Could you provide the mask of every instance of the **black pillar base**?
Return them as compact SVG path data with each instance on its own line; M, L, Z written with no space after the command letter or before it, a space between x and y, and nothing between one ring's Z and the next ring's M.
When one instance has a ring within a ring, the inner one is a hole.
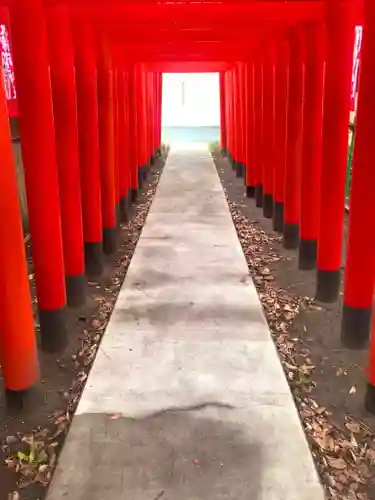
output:
M344 304L343 309L341 336L341 342L346 348L353 349L363 349L367 344L370 337L372 313L372 308L355 308Z
M247 198L254 198L255 196L255 187L253 186L246 186L246 194Z
M66 306L60 307L62 308L51 310L45 310L39 309L39 319L40 329L41 347L43 351L51 353L58 353L64 350L68 343L68 335L67 312Z
M273 216L273 195L264 193L263 196L263 216L268 219L271 219Z
M24 405L25 399L29 391L30 390L23 390L17 391L9 389L5 389L5 395L6 405L9 410L14 411L21 411L24 407Z
M341 275L340 270L334 271L328 271L318 270L317 277L317 288L316 299L322 302L331 303L336 301L339 295L340 283L340 279Z
M147 179L148 169L148 165L144 165L139 168L140 173L143 183L145 183Z
M150 158L149 162L152 167L154 165L156 161L154 156L153 154Z
M243 163L241 162L236 162L236 177L239 178L243 178L244 176L244 172L245 168Z
M317 240L301 240L299 247L299 269L304 270L312 270L316 268L317 258Z
M113 227L115 228L103 228L103 248L104 254L109 255L113 253L117 250L118 238L118 232L117 227Z
M140 191L143 187L143 177L141 169L141 167L138 167L138 184Z
M83 275L75 275L73 276L66 276L65 278L67 298L67 303L68 307L77 308L82 307L86 302L86 277Z
M138 197L138 189L132 189L130 190L131 194L131 199L132 203L135 203L137 201Z
M291 249L289 250L297 249L299 245L299 228L298 224L294 224L284 223L283 234L284 238L283 239L283 245L285 249Z
M256 207L261 208L263 204L263 189L262 185L256 185L255 188L255 197Z
M119 228L121 223L121 215L120 204L118 203L117 202L115 206L116 222L117 228Z
M104 269L103 254L103 246L101 241L96 243L84 243L85 259L85 263L86 275L90 277L98 277L102 275Z
M122 222L128 222L130 213L130 208L129 199L127 196L125 197L120 198L120 217Z
M374 415L375 415L375 387L369 383L367 385L365 399L365 407L366 411Z
M284 204L280 202L276 202L274 203L273 214L273 230L279 233L282 234L284 229Z

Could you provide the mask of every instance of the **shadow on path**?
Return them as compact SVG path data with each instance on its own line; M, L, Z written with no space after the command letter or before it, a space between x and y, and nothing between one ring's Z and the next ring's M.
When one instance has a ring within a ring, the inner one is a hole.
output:
M260 443L249 442L249 436L240 425L211 419L188 409L167 410L139 419L116 418L101 414L76 415L69 437L74 446L66 446L61 462L65 474L60 474L60 468L56 473L54 484L59 484L59 490L50 489L50 499L79 499L102 500L120 498L135 500L176 500L180 499L209 500L229 499L238 500L257 500L259 495L262 460ZM79 455L86 465L73 473L67 473L67 465L74 462L70 454Z

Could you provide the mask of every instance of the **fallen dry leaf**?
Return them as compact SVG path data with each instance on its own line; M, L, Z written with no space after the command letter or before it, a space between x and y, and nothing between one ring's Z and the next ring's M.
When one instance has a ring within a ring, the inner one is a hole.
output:
M120 413L114 413L116 414L112 414L110 417L111 420L117 420L121 418L122 416L122 414Z
M332 467L333 469L342 470L343 470L347 468L347 465L344 459L342 458L337 458L327 457L327 461L331 468Z
M361 430L361 428L359 424L352 422L348 422L350 423L345 423L345 427L351 432L355 433L359 433Z
M19 492L15 491L14 491L8 494L8 500L20 500L21 498Z

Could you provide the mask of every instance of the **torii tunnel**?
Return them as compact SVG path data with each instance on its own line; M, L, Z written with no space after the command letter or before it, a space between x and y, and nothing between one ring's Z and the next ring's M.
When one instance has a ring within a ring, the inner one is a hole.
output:
M298 250L300 269L317 269L317 299L326 302L338 301L341 276L350 97L355 25L363 25L363 44L351 197L341 342L348 348L363 348L370 338L375 272L375 230L365 231L371 218L375 184L372 161L375 156L375 143L372 125L375 109L375 0L235 1L172 2L113 0L1 0L2 8L8 17L17 93L17 100L36 285L42 349L53 353L63 350L68 340L67 307L80 307L86 300L86 277L101 275L104 255L116 251L119 220L127 220L130 200L135 200L149 168L161 148L162 72L220 72L221 146L239 176L244 176L245 191L263 211L264 217L273 218L274 229L283 235L285 248ZM39 378L37 348L5 94L1 84L0 109L0 196L1 210L0 259L2 263L0 285L4 319L0 331L4 383L9 404L17 403ZM367 399L375 401L375 345L372 346Z

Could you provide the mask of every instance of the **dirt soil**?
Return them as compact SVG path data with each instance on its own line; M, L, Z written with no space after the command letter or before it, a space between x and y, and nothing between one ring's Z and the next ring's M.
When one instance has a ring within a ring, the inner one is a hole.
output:
M351 351L343 348L340 343L340 334L342 303L342 291L339 301L331 305L315 302L314 297L316 286L316 271L298 271L297 252L284 250L280 236L272 230L272 222L262 217L261 209L255 207L255 201L245 197L244 180L237 178L228 161L216 153L214 159L225 191L236 228L253 277L300 414L328 498L351 500L375 499L375 417L366 413L363 405L366 382L367 351Z
M115 254L107 258L103 276L96 282L88 282L88 302L81 310L69 310L70 342L65 352L60 357L40 352L41 380L29 395L24 409L18 413L10 414L6 409L3 394L0 392L0 500L35 500L44 498L57 459L86 380L100 343L101 338L114 306L119 291L125 276L154 195L163 165L163 159L159 159L151 169L144 187L132 209L129 222L120 226L119 249ZM31 257L29 263L29 275L35 307L35 288ZM0 374L0 388L2 386Z

